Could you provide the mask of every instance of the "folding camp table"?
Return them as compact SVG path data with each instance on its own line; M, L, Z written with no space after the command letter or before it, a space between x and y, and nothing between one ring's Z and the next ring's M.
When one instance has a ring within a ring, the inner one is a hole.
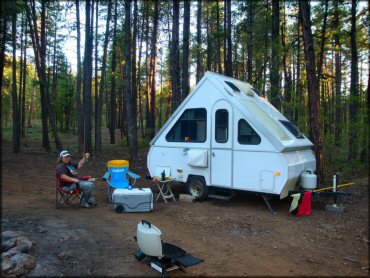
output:
M175 202L176 200L173 193L171 189L171 187L173 180L164 180L164 181L156 179L154 181L159 191L157 196L156 201L158 201L161 196L167 205L167 200L165 199L169 199L172 198Z

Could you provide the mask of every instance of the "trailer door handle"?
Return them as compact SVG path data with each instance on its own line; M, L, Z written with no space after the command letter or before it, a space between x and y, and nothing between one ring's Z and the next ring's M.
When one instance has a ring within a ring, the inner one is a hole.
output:
M188 148L184 148L183 151L184 153L188 153L186 152L190 149Z
M213 152L211 153L212 157L215 157L215 153Z

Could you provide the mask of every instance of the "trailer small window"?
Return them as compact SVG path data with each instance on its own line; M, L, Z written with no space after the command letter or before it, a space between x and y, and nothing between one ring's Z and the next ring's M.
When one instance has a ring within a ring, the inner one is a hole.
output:
M295 136L295 137L299 139L303 139L305 138L302 133L296 125L289 121L282 120L278 120Z
M207 110L203 108L197 108L195 109L188 109L184 111L184 112L175 124L167 134L165 139L169 142L206 142Z
M228 140L228 111L225 109L219 109L221 110L217 110L215 114L215 139L217 143L226 143Z
M261 93L259 91L252 87L251 89L259 96L261 96Z
M240 92L240 90L236 85L229 81L225 81L226 84L230 86L228 87L232 87L230 88L234 90L232 91Z
M260 144L261 140L261 138L249 124L243 119L240 119L238 123L238 141L240 144L247 145L256 145Z

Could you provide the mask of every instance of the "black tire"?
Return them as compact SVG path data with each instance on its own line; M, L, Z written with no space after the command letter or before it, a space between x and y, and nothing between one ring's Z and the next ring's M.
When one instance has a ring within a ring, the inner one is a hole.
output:
M206 199L208 195L208 187L205 182L204 178L200 176L192 176L194 177L190 177L187 182L187 189L189 194L193 196L194 196L197 201L202 201Z

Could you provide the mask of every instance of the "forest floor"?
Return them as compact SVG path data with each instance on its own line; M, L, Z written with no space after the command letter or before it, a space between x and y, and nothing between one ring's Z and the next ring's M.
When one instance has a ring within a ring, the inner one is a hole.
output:
M204 259L203 263L186 269L185 273L178 270L171 272L171 276L342 276L369 276L369 267L368 178L359 176L341 177L340 183L351 181L356 184L340 190L352 192L352 196L339 201L346 207L346 212L342 214L325 211L325 205L333 200L313 199L313 214L305 217L296 217L289 214L291 198L272 200L272 205L277 211L276 216L269 212L262 198L250 193L240 193L230 201L208 200L201 202L189 203L171 200L167 205L162 201L154 202L154 212L118 214L113 210L113 205L106 202L107 196L106 184L102 181L95 182L95 191L100 207L92 209L55 208L55 166L58 152L46 153L40 148L41 140L29 140L26 147L22 145L22 152L17 154L11 153L11 142L4 142L2 146L2 186L1 191L2 231L11 230L21 231L31 240L35 242L33 253L37 261L37 267L30 272L28 276L161 276L158 272L148 266L145 259L139 262L133 257L138 248L134 238L138 222L142 219L148 220L161 229L163 241L175 244L197 257ZM90 160L80 171L80 175L103 176L107 161L114 159L128 159L128 151L124 146L105 146L103 154L93 155ZM148 174L146 166L147 148L140 151L138 166L130 169L143 177L137 183L143 187L150 187L156 192L150 181L144 178ZM186 193L185 187L179 183L172 187L178 201L178 194ZM58 255L63 251L68 251L69 258L59 259ZM78 161L79 156L73 155L74 161Z

